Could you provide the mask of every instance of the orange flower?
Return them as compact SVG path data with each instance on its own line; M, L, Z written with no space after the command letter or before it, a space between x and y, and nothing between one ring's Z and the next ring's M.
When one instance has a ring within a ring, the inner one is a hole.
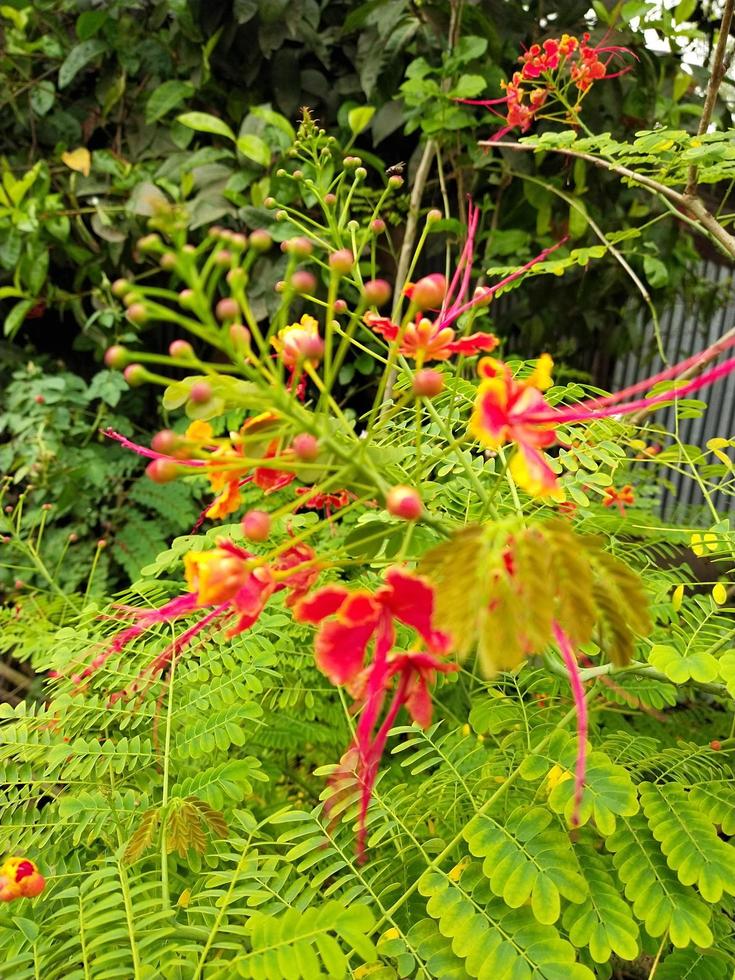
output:
M625 514L625 507L634 505L635 501L633 487L628 483L618 491L613 486L609 487L604 490L605 496L603 500L603 505L608 508L616 505L619 509L621 514Z
M41 893L45 886L45 880L34 863L26 858L16 857L10 857L0 867L0 902L7 902L23 897L34 897Z

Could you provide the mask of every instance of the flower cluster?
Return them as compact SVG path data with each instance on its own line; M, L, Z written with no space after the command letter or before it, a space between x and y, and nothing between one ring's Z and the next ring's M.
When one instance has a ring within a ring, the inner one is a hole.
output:
M444 659L451 646L451 637L433 627L434 593L427 580L395 566L385 573L385 585L373 593L363 589L352 590L340 585L328 585L303 598L294 608L294 619L319 626L315 642L317 667L336 685L345 685L362 710L352 744L343 758L336 780L350 783L352 775L361 789L358 842L359 857L364 858L367 813L385 744L400 708L404 705L412 719L423 728L431 722L432 706L429 688L438 672L446 673L457 669L457 665ZM410 626L427 648L407 651L394 650L396 622ZM386 698L392 689L392 696L384 712ZM367 662L369 645L373 657Z
M418 367L429 361L446 360L456 354L470 356L494 350L499 343L495 334L478 332L466 337L458 337L455 325L460 316L473 309L487 305L498 291L517 279L534 266L548 257L563 241L543 251L529 262L491 287L478 287L472 297L468 298L474 250L474 242L479 216L478 210L470 203L468 221L468 233L454 274L448 286L444 275L434 273L405 288L405 292L411 302L409 312L417 309L414 321L401 324L373 313L366 314L365 321L370 328L391 343L396 343L400 354L416 361ZM424 315L425 310L435 308L438 315L432 320Z
M558 442L557 426L646 412L702 389L735 371L735 358L729 358L717 367L705 371L697 377L677 383L676 387L641 398L636 396L704 364L713 356L735 345L735 337L718 342L712 347L627 388L607 396L586 400L570 407L551 407L541 393L550 386L551 357L542 355L533 374L522 380L515 378L508 365L491 358L483 358L477 367L481 378L470 423L470 431L482 444L495 451L510 443L518 449L510 462L510 472L518 484L533 496L550 496L561 494L558 481L542 450Z
M19 898L29 898L37 896L44 890L46 882L35 863L24 857L9 857L0 867L0 902L9 902Z
M104 651L98 654L90 664L71 678L77 686L102 667L111 655L122 652L130 642L152 626L163 623L172 623L195 612L207 610L205 615L181 633L154 658L124 690L111 694L110 703L142 691L209 625L229 626L226 636L234 636L252 627L261 614L271 596L279 591L287 590L286 606L292 606L308 592L320 571L314 551L303 543L294 544L268 563L223 537L213 550L187 553L184 560L188 591L157 609L146 610L124 607L120 610L135 620L134 624L118 633Z
M584 34L581 39L565 34L560 38L550 38L539 44L535 43L518 58L522 68L514 72L509 82L500 82L506 94L500 98L488 100L459 99L463 103L484 106L505 120L505 125L492 139L498 140L513 128L525 133L537 118L559 118L568 123L575 124L584 97L596 81L619 76L629 71L629 66L612 73L609 69L611 62L620 54L635 55L623 46L591 45L589 34ZM505 105L505 116L493 107Z

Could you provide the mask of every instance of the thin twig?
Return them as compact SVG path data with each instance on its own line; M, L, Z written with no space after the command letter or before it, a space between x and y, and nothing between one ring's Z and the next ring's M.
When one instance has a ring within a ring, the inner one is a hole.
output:
M735 0L726 0L719 33L718 41L715 52L703 109L698 128L697 135L701 136L707 132L714 110L718 93L727 69L726 62L726 52L728 39L735 6ZM696 193L698 176L698 168L696 163L689 168L686 194L692 196Z

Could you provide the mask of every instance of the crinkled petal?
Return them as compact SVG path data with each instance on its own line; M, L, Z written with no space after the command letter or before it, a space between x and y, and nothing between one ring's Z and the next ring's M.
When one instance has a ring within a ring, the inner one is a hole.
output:
M294 619L298 622L317 624L327 617L334 615L345 600L349 593L346 587L338 585L327 585L302 599L294 608Z
M334 685L348 684L360 673L365 658L367 645L375 628L374 621L355 626L347 625L333 619L322 623L315 639L316 664Z
M451 647L451 639L447 634L434 629L432 621L434 609L434 590L427 580L406 571L398 567L393 567L387 570L385 577L387 586L379 591L378 596L390 610L393 616L414 629L420 634L430 649L436 652L446 652Z
M497 337L494 334L478 332L469 336L457 339L448 345L448 350L452 353L461 354L467 356L471 356L482 351L488 352L494 350L497 346L499 342Z

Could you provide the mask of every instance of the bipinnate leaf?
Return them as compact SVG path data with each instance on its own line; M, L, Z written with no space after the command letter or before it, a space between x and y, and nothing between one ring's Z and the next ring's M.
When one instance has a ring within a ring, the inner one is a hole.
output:
M161 812L160 807L153 807L146 811L141 818L138 826L130 838L123 854L123 863L128 865L138 860L153 844L160 820Z
M561 920L574 946L580 948L587 947L594 962L605 963L609 961L613 953L625 960L634 960L639 954L639 929L630 907L620 895L618 885L613 876L610 857L605 858L590 846L578 844L574 849L588 887L587 896L580 905L568 905Z
M467 975L480 980L493 980L500 977L511 977L515 980L532 980L537 977L549 980L593 980L594 976L587 966L576 962L576 953L571 944L560 935L554 926L538 922L527 905L511 910L500 899L482 900L479 889L465 890L463 884L465 873L458 884L439 872L426 871L420 880L419 890L427 899L427 913L437 921L441 935L451 938L453 954L464 959ZM466 869L472 878L473 867Z
M683 948L693 944L701 948L709 948L715 940L709 926L711 910L693 889L682 884L676 874L669 866L650 830L644 814L640 813L620 822L615 833L605 840L606 847L614 854L613 862L619 877L625 888L625 898L632 903L634 914L643 924L648 934L656 939L668 931L669 937L675 947Z
M480 666L485 676L516 667L526 656L540 652L553 642L553 623L559 624L575 648L591 640L598 626L603 636L605 649L613 663L624 664L631 660L635 633L646 634L650 629L645 592L638 576L620 560L604 551L596 537L576 534L569 525L558 520L522 526L514 519L486 526L474 525L463 529L425 554L419 568L436 586L436 623L453 636L457 656L464 660L476 647Z
M712 824L691 799L685 789L677 783L658 784L644 783L639 790L643 809L654 837L659 842L669 867L675 871L682 885L697 885L704 899L711 903L719 902L724 892L735 896L735 864L732 847L719 838Z
M561 914L560 896L574 903L583 902L587 894L587 885L579 870L576 857L568 838L549 811L540 807L520 807L504 822L486 814L468 823L464 835L473 854L485 859L482 866L494 894L503 899L510 908L517 908L530 901L534 917L543 924L554 924Z

